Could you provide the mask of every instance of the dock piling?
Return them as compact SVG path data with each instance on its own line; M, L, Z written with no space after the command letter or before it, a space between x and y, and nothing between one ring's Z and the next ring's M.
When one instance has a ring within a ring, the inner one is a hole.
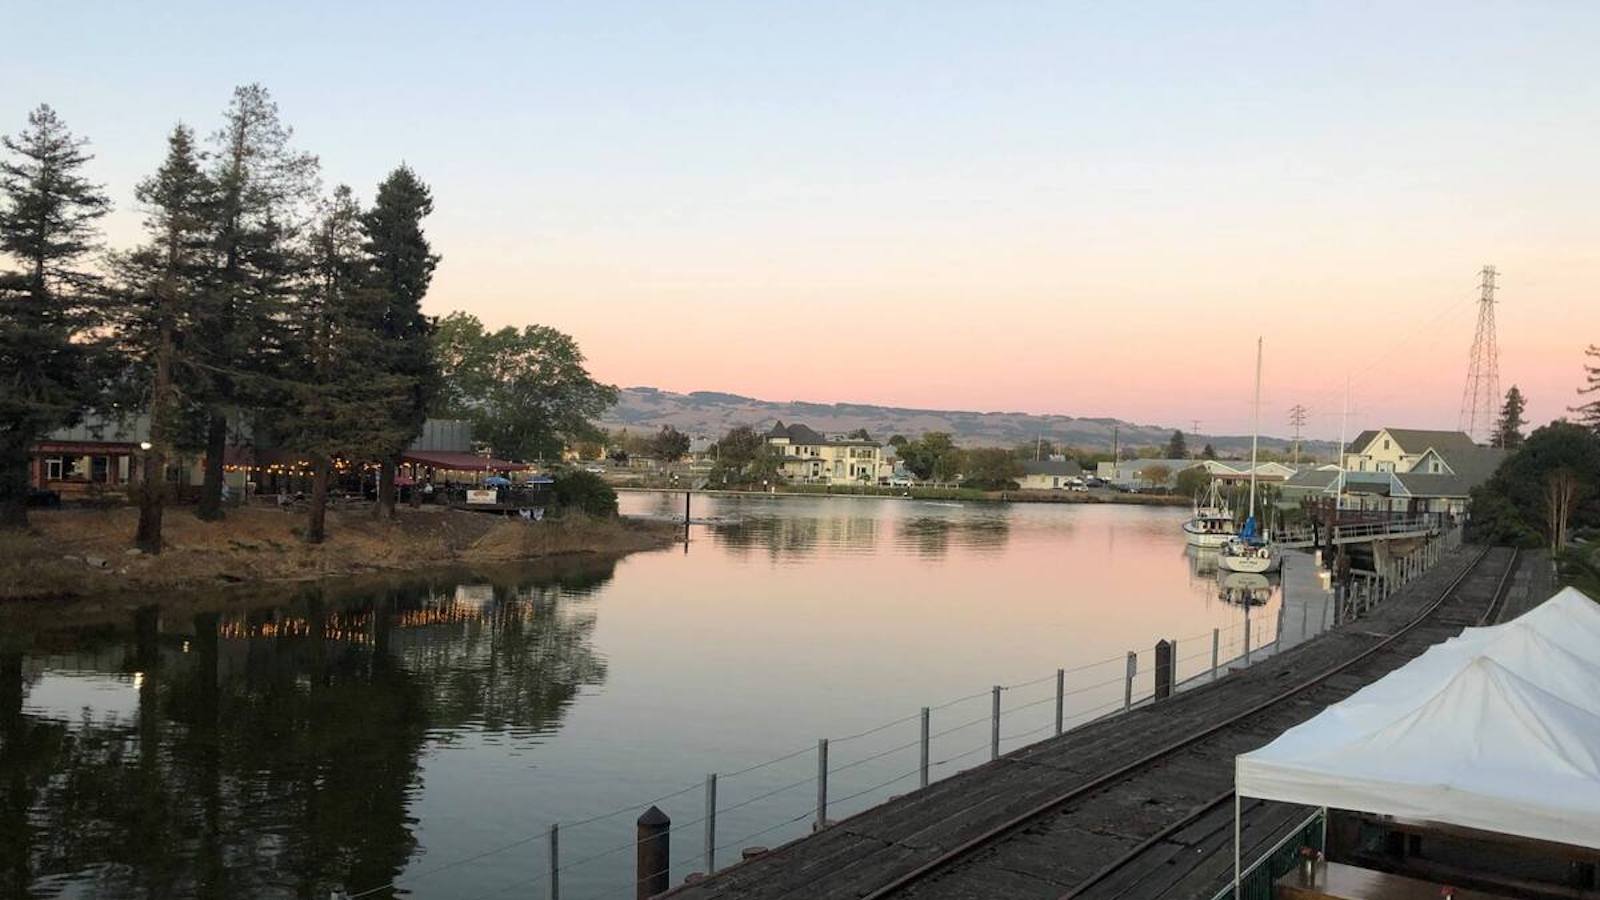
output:
M1128 651L1126 658L1125 693L1124 712L1131 709L1133 689L1133 684L1137 669L1137 654L1133 651Z
M550 887L549 894L550 900L559 900L560 895L559 874L560 870L559 863L559 824L552 824L549 829L548 839L550 867Z
M652 805L636 821L636 900L645 900L670 889L670 832L671 820L662 810Z
M717 800L717 774L713 772L706 776L705 791L704 867L707 876L715 874L716 822Z
M1251 661L1251 619L1248 606L1245 609L1245 614L1243 632L1243 657L1245 665L1248 666Z
M1168 698L1172 692L1174 676L1174 649L1171 643L1164 639L1154 644L1154 685L1153 700L1160 701Z
M1056 673L1056 686L1054 728L1054 734L1059 737L1063 732L1064 710L1064 692L1065 673L1064 669L1058 669Z

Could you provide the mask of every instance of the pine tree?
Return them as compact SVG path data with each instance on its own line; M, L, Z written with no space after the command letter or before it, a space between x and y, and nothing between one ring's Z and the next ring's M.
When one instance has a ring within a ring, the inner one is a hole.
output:
M1502 449L1515 450L1523 444L1524 436L1521 429L1526 422L1524 417L1525 399L1517 386L1513 385L1507 392L1496 426L1491 436L1491 446Z
M0 527L26 527L26 500L29 487L29 447L52 429L76 422L95 400L100 386L97 345L92 338L98 280L78 266L96 246L99 220L111 206L101 188L87 180L81 172L92 156L84 150L88 141L75 137L48 104L31 112L25 130L0 142L8 153L0 162L0 251L21 266L20 270L0 272Z
M204 440L205 466L198 516L207 519L220 518L224 452L227 444L229 416L248 403L267 377L293 357L284 345L284 313L296 275L295 258L289 247L300 231L306 205L315 193L317 158L291 149L292 130L280 123L277 107L263 87L252 85L236 88L222 128L213 138L216 150L210 176L216 187L213 221L215 268L196 329L197 343L206 355L196 366L208 375L204 396L208 421Z
M1170 459L1183 459L1188 457L1188 453L1184 434L1179 430L1174 430L1166 448L1166 457Z
M433 210L431 192L409 167L401 164L380 184L373 207L360 219L365 236L365 249L372 262L372 284L382 293L385 303L382 336L388 373L404 380L403 394L390 409L394 410L394 441L376 448L380 463L379 494L376 515L393 517L395 500L394 476L401 451L421 433L428 409L437 391L440 376L432 354L432 321L420 311L439 257L432 253L421 223Z
M1596 362L1592 365L1584 365L1587 386L1579 389L1580 396L1600 393L1600 346L1590 345L1585 354ZM1580 423L1600 434L1600 396L1593 400L1571 409L1578 414Z
M187 342L202 304L210 266L209 250L214 187L201 168L202 161L189 128L179 125L169 135L167 156L159 170L136 187L136 197L147 210L145 226L149 242L119 260L122 297L120 347L148 383L149 450L145 452L138 498L140 509L135 545L149 553L160 553L163 516L168 491L166 475L198 378L189 362L194 348Z

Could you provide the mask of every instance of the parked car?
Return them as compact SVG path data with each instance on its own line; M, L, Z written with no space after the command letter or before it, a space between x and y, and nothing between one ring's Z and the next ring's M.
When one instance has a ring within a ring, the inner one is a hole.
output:
M601 465L590 465L585 467L585 471L598 475L603 475L606 470Z
M1075 484L1070 484L1067 486L1067 490L1073 492L1088 492L1089 488L1084 484L1079 483Z

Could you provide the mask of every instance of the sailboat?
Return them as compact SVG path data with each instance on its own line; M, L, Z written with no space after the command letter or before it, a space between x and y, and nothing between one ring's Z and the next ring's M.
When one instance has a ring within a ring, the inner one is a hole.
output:
M1190 546L1215 549L1223 546L1236 532L1232 511L1220 494L1217 481L1213 479L1204 498L1196 500L1192 516L1182 524L1187 542Z
M1230 572L1263 573L1277 570L1282 562L1278 552L1266 535L1258 530L1256 518L1256 496L1261 382L1262 342L1259 337L1256 370L1248 516L1238 534L1228 539L1223 545L1218 561L1219 568Z

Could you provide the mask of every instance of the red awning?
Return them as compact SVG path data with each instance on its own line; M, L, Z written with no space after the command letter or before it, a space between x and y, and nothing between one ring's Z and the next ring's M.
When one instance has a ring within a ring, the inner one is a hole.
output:
M531 465L461 452L435 451L408 451L401 456L402 462L442 469L458 471L523 471L532 468Z

